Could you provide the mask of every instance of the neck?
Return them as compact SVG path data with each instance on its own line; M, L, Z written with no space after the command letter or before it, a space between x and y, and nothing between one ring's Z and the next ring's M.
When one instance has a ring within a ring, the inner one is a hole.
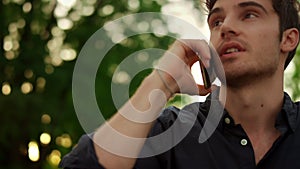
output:
M274 75L259 81L255 81L246 85L235 87L227 86L226 89L223 87L221 87L221 95L220 97L221 99L226 91L226 102L222 102L224 103L226 109L232 117L235 120L236 124L241 124L249 136L252 133L264 133L275 129L274 126L277 115L281 108L283 100L283 76Z

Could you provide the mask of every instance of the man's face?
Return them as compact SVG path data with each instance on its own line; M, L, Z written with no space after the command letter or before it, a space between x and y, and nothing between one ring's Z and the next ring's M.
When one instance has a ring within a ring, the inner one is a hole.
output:
M236 85L263 78L274 74L277 69L279 64L285 63L282 55L280 58L279 18L272 6L271 0L217 0L208 17L208 22L211 32L211 41L218 52L224 68L228 85Z

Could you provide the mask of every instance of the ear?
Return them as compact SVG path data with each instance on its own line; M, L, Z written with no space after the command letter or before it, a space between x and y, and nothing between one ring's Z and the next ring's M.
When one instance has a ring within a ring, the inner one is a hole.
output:
M282 53L283 52L287 52L287 53L293 50L297 47L299 40L299 31L295 28L291 28L286 30L283 32L281 43L280 45Z

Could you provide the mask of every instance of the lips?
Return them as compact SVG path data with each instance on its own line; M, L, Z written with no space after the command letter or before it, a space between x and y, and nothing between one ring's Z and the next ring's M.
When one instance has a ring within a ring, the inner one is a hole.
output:
M219 55L222 56L231 54L240 52L244 52L245 50L245 49L240 43L236 42L228 42L221 44L221 45L218 51Z

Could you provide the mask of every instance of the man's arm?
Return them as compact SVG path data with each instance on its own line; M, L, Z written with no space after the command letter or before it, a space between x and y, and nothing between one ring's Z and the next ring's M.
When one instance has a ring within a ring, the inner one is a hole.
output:
M116 135L116 131L126 136L136 138L146 138L152 126L152 122L142 123L135 122L123 116L119 111L126 111L126 109L132 110L132 108L128 108L129 104L125 104L107 123L102 126L95 132L94 137L94 144L97 155L100 163L106 168L116 169L123 168L131 168L134 166L136 159L123 157L109 152L98 145L100 143L101 145L106 144L108 149L110 145L111 146L116 147L116 146L125 148L119 151L129 152L130 150L130 154L138 156L139 153L144 143L144 140L134 141L133 145L127 144L125 140L123 143L122 139L127 139L120 136ZM151 113L156 117L164 106L167 100L171 97L171 93L165 87L161 80L159 78L158 74L154 71L143 81L141 85L136 92L129 101L134 108L138 111L145 111L151 109L151 102L148 97L154 89L160 89L164 93L157 92L153 92L151 96L153 100L157 100L155 102L156 109L144 113ZM142 112L130 112L133 114Z
M93 140L96 154L100 164L109 169L124 169L133 167L140 152L144 144L145 139L149 132L155 119L161 111L168 99L176 92L206 95L210 90L203 89L203 86L197 86L190 72L190 67L199 59L195 52L201 51L204 58L209 59L209 51L206 43L199 40L189 40L184 43L177 41L173 45L160 60L159 66L157 67L163 71L153 71L149 76L145 78L141 85L136 92L131 98L108 122L104 124L95 132Z

